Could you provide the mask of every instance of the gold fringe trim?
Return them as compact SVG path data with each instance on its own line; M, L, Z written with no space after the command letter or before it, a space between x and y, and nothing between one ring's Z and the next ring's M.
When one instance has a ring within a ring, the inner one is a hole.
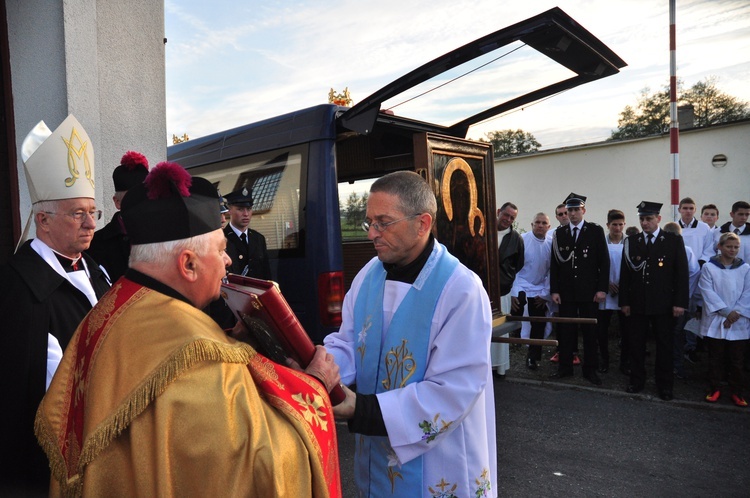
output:
M165 391L168 386L184 372L196 364L209 361L226 363L247 364L257 353L250 347L241 343L229 345L206 339L199 339L188 344L174 353L156 368L118 409L84 439L78 464L77 474L68 481L66 464L60 449L55 443L53 432L42 415L44 402L40 405L35 422L36 435L48 457L53 477L59 482L64 496L81 496L83 471L88 464L130 425L132 421L148 407L150 403Z

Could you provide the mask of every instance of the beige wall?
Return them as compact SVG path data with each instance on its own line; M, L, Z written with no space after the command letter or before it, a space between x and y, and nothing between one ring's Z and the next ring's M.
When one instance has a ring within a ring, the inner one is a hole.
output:
M112 173L125 151L134 149L146 155L152 166L166 158L166 115L164 37L164 3L159 0L129 0L125 2L113 2L109 0L25 0L6 3L16 141L17 152L26 134L42 119L53 130L71 113L81 122L94 144L96 169L95 174L97 205L105 211L106 219L98 224L102 228L114 213ZM23 165L18 153L18 171L21 223L25 222L31 208Z
M532 218L540 210L550 215L552 225L556 226L553 209L572 191L588 197L586 219L604 225L607 211L613 208L624 210L627 225L638 225L635 206L643 199L663 203L662 222L671 221L672 216L670 183L672 175L668 135L621 142L601 143L555 150L495 161L496 201L499 207L504 201L513 201L519 208L518 227L529 231ZM680 197L692 196L699 208L704 204L713 203L720 209L720 223L727 221L731 205L736 200L750 201L750 121L680 132ZM727 165L720 169L712 166L712 158L717 154L725 154L728 159Z

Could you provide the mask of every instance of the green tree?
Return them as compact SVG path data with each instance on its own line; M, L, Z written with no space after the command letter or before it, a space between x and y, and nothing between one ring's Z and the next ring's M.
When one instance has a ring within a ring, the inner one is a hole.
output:
M709 77L702 81L698 82L685 92L682 91L682 82L678 81L677 91L679 98L678 105L692 105L695 117L693 123L682 123L696 127L701 127L744 119L750 117L750 108L747 103L739 100L720 91L717 87L715 77ZM620 114L617 130L613 131L610 138L614 140L635 138L658 134L668 133L670 125L670 91L668 83L659 91L652 93L649 88L643 89L634 108L628 104Z
M507 129L505 130L493 131L485 134L485 139L480 137L479 141L493 143L494 157L504 157L537 151L542 146L531 133L527 133L520 129L516 130Z
M740 120L750 118L750 107L747 103L720 91L716 85L717 77L709 77L704 81L698 82L685 93L683 100L692 105L694 110L695 120L694 126L701 127Z
M358 226L363 221L365 217L368 195L367 191L360 196L355 192L351 192L347 198L345 212L345 220L347 225L354 227Z

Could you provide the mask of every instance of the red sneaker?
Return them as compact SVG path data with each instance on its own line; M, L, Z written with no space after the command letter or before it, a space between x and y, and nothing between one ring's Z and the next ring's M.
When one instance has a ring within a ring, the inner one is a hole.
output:
M747 407L748 405L747 401L741 396L736 394L732 394L731 398L735 405L739 407Z
M581 360L580 358L576 353L573 358L573 365L576 366L581 365Z
M559 362L559 354L557 351L550 359L550 361L555 363Z
M705 401L706 401L710 403L716 403L719 399L721 395L721 394L720 390L715 390L714 392L707 395L706 394Z

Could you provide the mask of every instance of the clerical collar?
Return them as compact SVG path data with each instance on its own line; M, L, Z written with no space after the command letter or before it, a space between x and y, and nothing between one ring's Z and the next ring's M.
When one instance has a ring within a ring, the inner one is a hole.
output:
M126 271L125 276L128 279L134 282L150 289L168 296L182 301L193 306L193 303L183 295L174 289L163 283L139 271L138 271L131 268Z
M63 255L53 250L54 254L64 270L67 272L72 272L80 270L83 270L83 266L79 264L81 257L73 259Z
M428 243L425 248L415 260L402 267L397 267L395 264L383 263L383 266L387 273L386 280L398 281L409 284L413 284L427 261L434 247L434 238L431 233Z

